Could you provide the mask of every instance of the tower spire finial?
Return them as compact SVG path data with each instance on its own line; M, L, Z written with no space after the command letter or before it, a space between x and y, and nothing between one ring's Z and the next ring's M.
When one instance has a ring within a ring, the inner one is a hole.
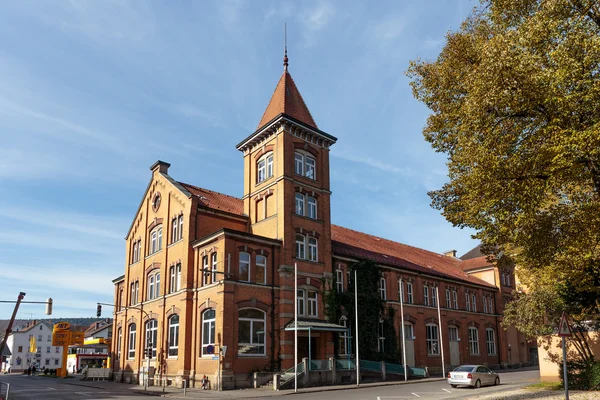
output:
M287 71L288 67L287 45L287 23L285 23L284 26L284 60L283 58L284 71Z

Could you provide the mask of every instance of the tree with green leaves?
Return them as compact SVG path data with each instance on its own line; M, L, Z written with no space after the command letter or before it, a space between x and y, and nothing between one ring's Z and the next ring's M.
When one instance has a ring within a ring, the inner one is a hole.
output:
M483 0L457 31L448 33L446 44L435 61L415 60L407 71L415 97L432 110L423 134L436 151L447 154L450 180L441 189L430 192L432 203L454 226L474 228L486 251L503 254L514 261L529 290L507 308L508 319L531 336L557 329L557 316L566 308L579 326L598 319L600 308L600 3L596 0Z

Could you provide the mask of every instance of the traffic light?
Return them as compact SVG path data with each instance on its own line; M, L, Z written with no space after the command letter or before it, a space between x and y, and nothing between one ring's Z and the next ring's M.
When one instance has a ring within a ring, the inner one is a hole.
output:
M53 298L49 298L47 299L46 308L46 315L52 315Z
M97 316L98 318L101 317L102 307L102 305L98 304L97 307Z

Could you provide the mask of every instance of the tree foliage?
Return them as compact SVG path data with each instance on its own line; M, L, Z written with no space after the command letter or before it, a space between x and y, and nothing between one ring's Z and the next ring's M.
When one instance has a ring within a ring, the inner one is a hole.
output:
M542 331L556 322L555 307L568 307L576 321L598 320L600 304L600 3L596 0L484 0L456 32L448 32L446 44L435 61L417 60L411 63L408 72L415 97L432 109L423 134L435 150L448 155L449 181L441 189L430 192L432 203L454 226L474 228L485 248L507 253L520 268L519 276L528 278L529 293L515 301L515 322L521 316L521 329L536 334L534 321L547 324ZM543 304L552 304L550 311Z

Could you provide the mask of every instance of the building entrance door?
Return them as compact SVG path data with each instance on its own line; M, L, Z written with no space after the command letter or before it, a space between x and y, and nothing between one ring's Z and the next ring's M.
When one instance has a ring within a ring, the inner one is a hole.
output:
M451 366L458 366L460 365L459 346L459 342L457 341L451 341L449 342L450 352L450 362Z
M318 342L316 337L310 337L310 347L309 344L309 337L307 336L305 337L298 337L298 358L299 362L304 358L309 358L309 346L310 348L310 358L314 360L317 358L318 351L317 350L317 344Z

